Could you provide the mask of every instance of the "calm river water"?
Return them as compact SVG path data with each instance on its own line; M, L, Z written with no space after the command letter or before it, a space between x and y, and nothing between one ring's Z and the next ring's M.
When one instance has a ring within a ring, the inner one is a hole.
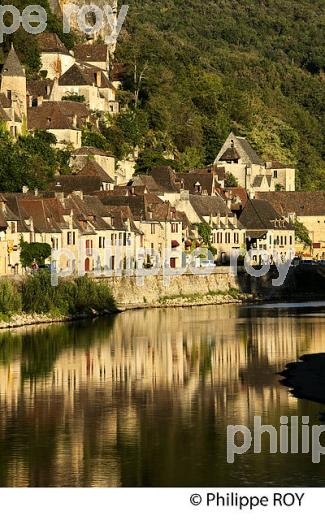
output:
M114 317L76 323L33 327L0 334L0 486L265 486L325 485L325 462L314 466L309 455L292 455L270 454L265 441L261 454L248 453L236 458L234 465L226 462L226 434L228 424L240 424L253 428L254 415L261 416L263 423L279 427L279 416L310 416L311 423L319 424L319 414L324 411L325 406L292 398L288 389L280 385L278 373L288 362L295 361L303 354L325 351L325 303L321 304L243 307L229 306L131 311Z

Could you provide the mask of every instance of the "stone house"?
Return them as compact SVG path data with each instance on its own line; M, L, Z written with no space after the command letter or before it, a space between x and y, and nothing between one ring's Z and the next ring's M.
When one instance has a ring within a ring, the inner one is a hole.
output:
M219 152L215 160L215 166L225 168L225 175L230 174L234 176L240 186L246 189L252 198L257 192L266 191L274 191L280 189L287 191L295 191L295 170L280 163L275 161L266 162L261 159L246 138L240 137L231 132Z
M199 195L192 195L187 191L183 190L180 195L180 199L175 205L176 209L184 213L191 224L194 235L198 240L199 236L198 225L205 224L211 228L211 245L215 251L214 258L218 263L226 263L231 256L233 250L244 250L245 246L245 228L227 206L225 202L220 195L213 196Z
M97 43L91 44L88 43L84 44L79 44L75 45L74 50L74 56L77 62L83 62L100 69L108 75L110 59L109 54L109 46L104 43Z
M312 254L315 259L325 259L325 191L319 191L317 192L286 192L264 193L258 193L256 196L258 199L268 201L280 215L289 222L299 221L305 226L308 231L312 244L312 248L307 247L298 240L296 242L297 253L304 255L308 255Z
M0 194L0 276L16 274L20 274L21 270L19 256L19 240L18 227L19 217L9 208L7 199L4 194Z
M50 79L58 78L63 74L75 63L75 59L71 52L69 52L58 36L54 33L44 32L37 35L36 36L41 58L41 74Z
M71 160L70 165L73 169L77 171L83 168L88 161L95 161L107 174L110 177L116 181L118 180L115 170L115 158L108 152L104 150L99 149L92 147L83 146L83 147L77 149L72 151L71 156Z
M82 128L87 124L94 123L86 106L82 103L71 101L48 101L39 106L29 108L27 113L28 115L28 129L31 131L38 129L42 129L54 134L57 140L57 148L63 148L70 144L74 148L80 148L81 142Z
M14 138L21 134L24 128L26 129L27 103L27 94L26 75L13 46L12 46L7 56L1 72L0 101L0 120L3 120L7 129Z
M246 238L247 248L252 254L252 258L253 262L258 264L263 263L262 252L266 252L271 263L277 255L279 261L284 262L295 255L295 233L294 226L278 213L268 201L257 199L249 199L240 217L240 223L246 228Z
M187 230L183 231L186 220L184 214L179 212L168 202L162 202L155 194L149 193L138 195L130 190L126 196L125 194L118 196L113 192L103 192L101 199L104 204L108 206L126 206L130 208L135 224L143 235L141 243L141 247L145 249L145 258L141 258L145 265L157 265L157 257L162 265L168 265L172 268L180 268L182 265L182 256L184 236L187 234Z
M107 112L115 116L119 111L119 104L117 100L117 91L102 69L86 63L75 63L63 74L61 75L52 91L51 99L54 101L59 101L63 98L75 95L83 96L85 104L91 111Z

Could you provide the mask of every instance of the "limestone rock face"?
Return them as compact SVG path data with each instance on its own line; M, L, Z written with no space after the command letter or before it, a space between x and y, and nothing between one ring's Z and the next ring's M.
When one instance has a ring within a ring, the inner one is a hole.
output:
M49 0L49 2L52 12L59 15L62 15L64 6L70 4L74 4L81 7L85 5L95 5L101 8L108 5L112 6L113 13L116 15L118 11L118 4L117 0ZM88 38L89 39L95 39L99 37L99 36L105 40L106 36L111 34L111 29L109 25L106 20L106 22L100 31ZM75 31L79 30L77 22L76 17L72 15L71 18L71 26ZM116 47L113 45L114 49Z

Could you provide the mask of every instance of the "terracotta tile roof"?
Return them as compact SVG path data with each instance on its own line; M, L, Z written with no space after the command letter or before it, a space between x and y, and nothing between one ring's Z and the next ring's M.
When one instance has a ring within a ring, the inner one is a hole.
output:
M54 53L69 54L69 52L56 33L44 32L36 35L38 46L41 52L48 53Z
M269 202L265 200L254 199L248 201L240 217L240 221L247 230L258 230L279 229L293 229L293 226L287 223L283 218L274 208Z
M86 194L88 194L101 190L102 182L100 178L95 176L77 175L63 175L58 177L53 181L49 185L49 190L56 192L62 192L65 194L70 194L73 192L80 191Z
M51 129L81 129L90 117L90 113L85 105L81 103L70 101L60 101L56 102L52 101L47 101L40 106L28 108L28 129L45 129L43 130ZM74 119L76 115L76 128L74 125Z
M143 221L141 220L158 222L163 221L169 221L173 220L178 221L182 220L177 215L176 211L169 202L163 202L153 194L145 194L141 196L112 196L111 192L106 192L107 196L103 195L101 199L103 203L108 206L127 206L130 208L135 221Z
M53 214L52 215L51 207L47 205L45 200L41 198L40 199L20 198L18 200L18 204L23 210L26 215L33 220L34 230L41 233L44 232L54 232L59 233L61 232L61 228L57 222Z
M234 188L229 188L225 190L225 194L227 198L230 198L234 200L239 199L241 207L245 207L246 205L248 200L248 196L247 192L244 188L240 187Z
M98 163L94 160L88 160L84 166L77 174L78 176L82 176L97 177L103 182L105 183L114 184L114 181Z
M311 192L287 192L281 191L279 192L262 192L256 193L256 198L267 201L271 204L279 214L286 216L291 213L295 213L298 216L325 216L325 191Z
M199 193L208 195L212 195L214 192L214 177L212 173L189 172L191 173L179 174L181 173L176 174L176 180L179 184L181 189L188 190L191 194L195 194Z
M79 44L74 47L74 54L75 58L79 61L90 62L104 62L108 60L108 44Z

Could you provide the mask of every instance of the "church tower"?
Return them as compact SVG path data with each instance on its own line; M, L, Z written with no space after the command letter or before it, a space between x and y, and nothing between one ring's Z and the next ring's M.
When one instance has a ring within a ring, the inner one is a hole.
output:
M27 94L26 75L24 70L13 46L13 44L4 63L2 72L0 92L5 95L7 99L11 102L13 120L19 118L22 123L27 117Z

